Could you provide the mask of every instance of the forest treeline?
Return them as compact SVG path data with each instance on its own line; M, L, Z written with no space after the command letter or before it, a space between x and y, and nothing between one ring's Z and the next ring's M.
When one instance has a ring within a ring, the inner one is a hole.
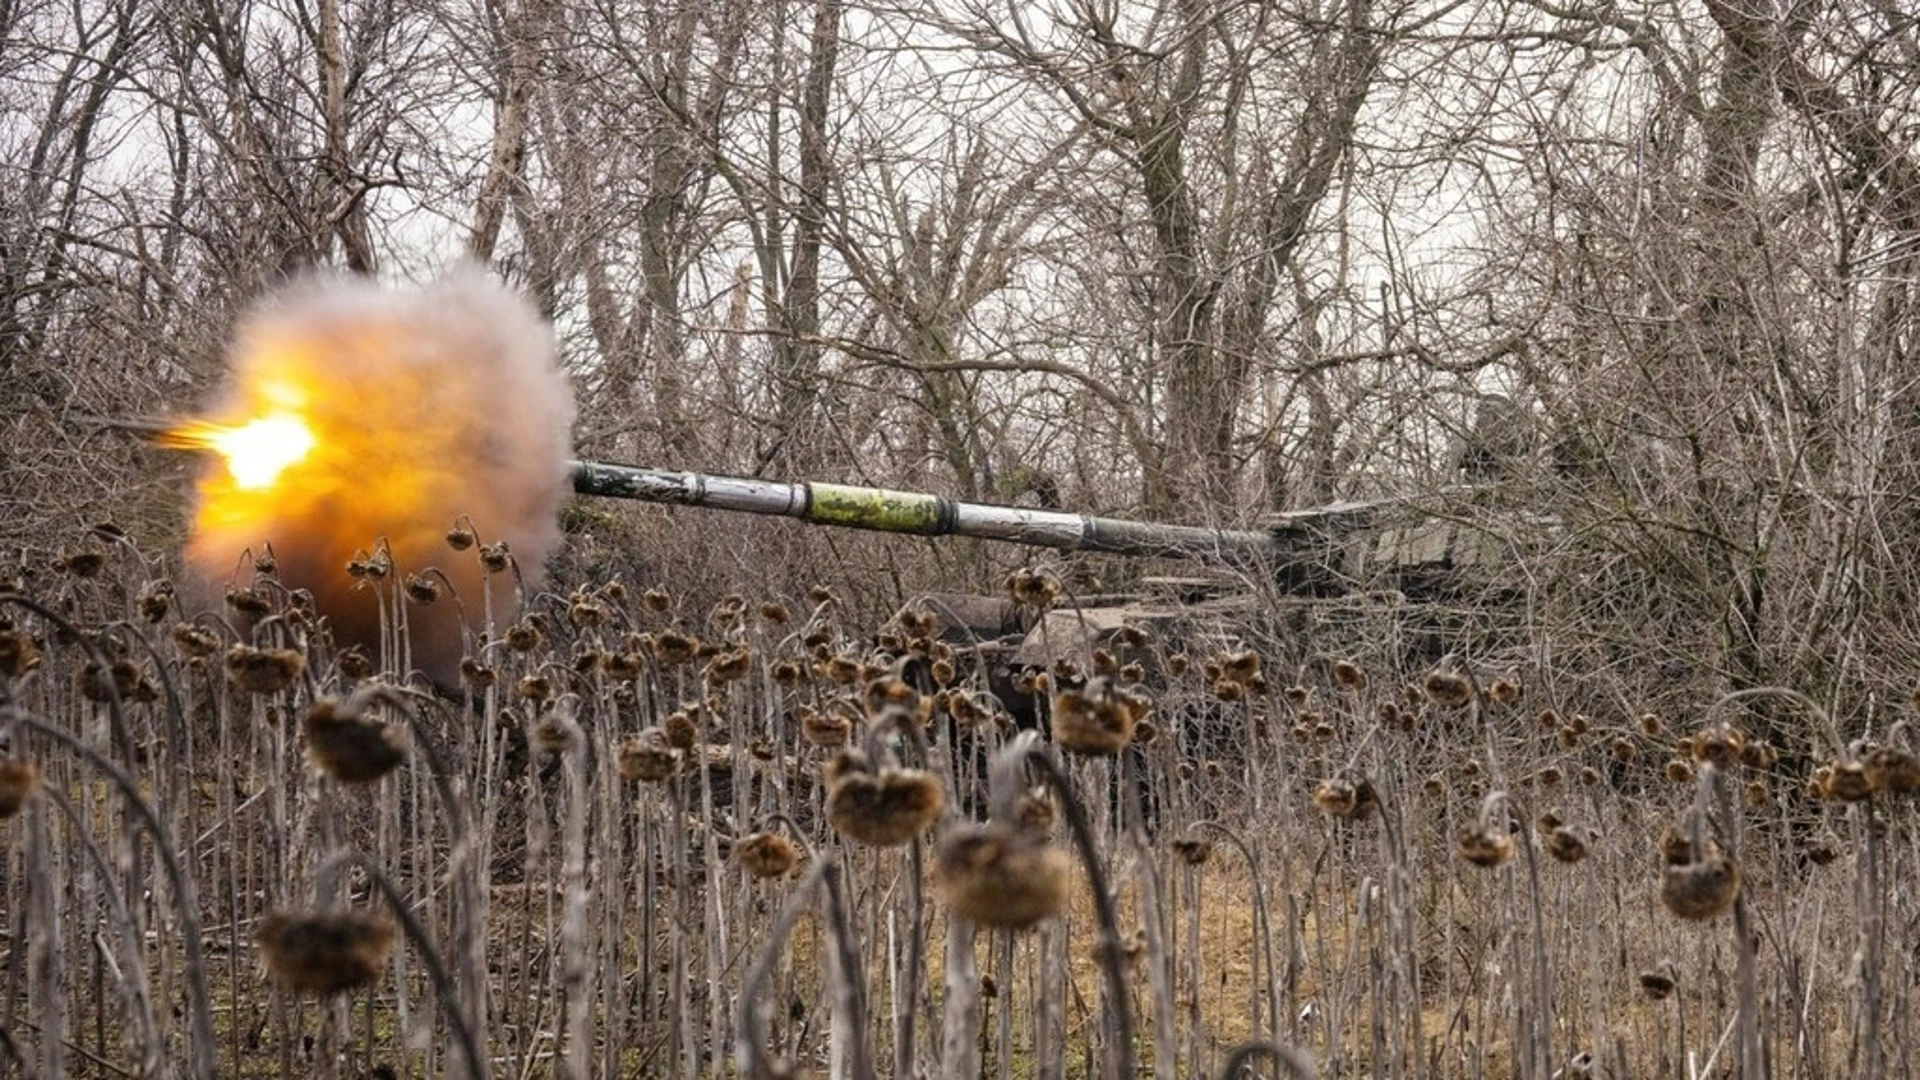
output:
M1266 510L1408 495L1516 541L1500 587L1576 670L1619 676L1656 697L1765 684L1796 685L1849 716L1896 692L1913 667L1920 391L1915 388L1920 217L1920 19L1898 0L1479 2L1161 0L1155 4L700 0L170 0L0 1L0 539L6 559L45 564L50 527L113 520L162 547L180 521L180 466L89 424L89 417L180 413L211 393L237 312L275 284L316 270L421 279L462 258L487 263L552 317L577 390L581 452L678 468L863 482L1193 522L1248 523ZM907 568L919 581L990 574L985 563L936 555Z

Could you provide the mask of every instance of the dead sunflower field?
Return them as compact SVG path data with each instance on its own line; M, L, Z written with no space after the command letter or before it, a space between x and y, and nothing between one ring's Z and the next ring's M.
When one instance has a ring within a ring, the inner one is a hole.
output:
M524 615L469 634L456 685L435 685L332 641L305 593L281 585L271 555L254 557L215 604L194 608L131 543L109 531L73 537L56 565L14 577L0 596L0 810L5 816L0 1052L6 1070L37 1076L785 1076L1217 1076L1227 1066L1376 1077L1908 1076L1919 930L1913 798L1920 782L1905 706L1849 731L1792 690L1748 690L1682 714L1559 696L1568 675L1530 664L1526 642L1411 665L1385 648L1332 654L1257 617L1120 627L1057 644L1052 664L995 671L933 600L863 626L839 588L705 600L607 577L525 597ZM458 598L377 548L340 573L379 598L390 657L411 616ZM1078 610L1052 570L1011 574L1006 597L1030 618ZM454 528L445 555L512 581L513 553Z

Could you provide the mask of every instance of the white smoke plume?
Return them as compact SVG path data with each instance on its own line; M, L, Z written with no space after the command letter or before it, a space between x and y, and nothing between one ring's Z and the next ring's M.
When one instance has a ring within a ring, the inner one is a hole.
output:
M496 623L513 616L512 575L483 573L477 548L456 553L446 540L457 519L468 519L482 544L505 540L530 584L560 540L556 514L569 489L566 464L574 409L568 382L558 367L551 330L528 301L474 269L425 288L393 289L362 279L323 279L292 286L262 302L239 326L230 350L230 378L209 417L178 430L175 441L217 449L203 469L188 557L199 577L217 587L232 579L244 551L273 548L282 582L311 591L339 643L359 645L379 660L381 597L390 610L406 576L438 570L455 591L432 604L406 603L413 666L444 682L453 677L463 645L458 607L476 627L489 589ZM391 552L395 572L378 582L348 575L348 563L382 540Z

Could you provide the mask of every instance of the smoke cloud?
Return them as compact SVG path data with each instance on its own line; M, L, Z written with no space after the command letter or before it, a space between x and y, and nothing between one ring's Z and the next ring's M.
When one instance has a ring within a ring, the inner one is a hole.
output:
M273 548L284 584L310 590L339 643L360 646L381 660L380 613L411 574L443 573L453 592L429 604L401 600L410 627L411 665L441 682L453 680L462 650L461 607L469 627L478 626L489 599L497 623L514 616L512 574L485 574L477 549L452 551L446 535L464 515L483 544L504 540L531 586L560 540L556 514L566 493L573 405L569 385L558 368L551 330L530 303L478 271L469 270L426 288L394 290L359 278L303 282L267 299L241 322L231 348L229 381L206 427L233 430L264 417L294 417L312 433L311 449L263 483L230 448L209 457L200 478L188 563L207 584L218 587L233 579L244 552ZM394 571L378 582L348 575L348 564L385 540Z

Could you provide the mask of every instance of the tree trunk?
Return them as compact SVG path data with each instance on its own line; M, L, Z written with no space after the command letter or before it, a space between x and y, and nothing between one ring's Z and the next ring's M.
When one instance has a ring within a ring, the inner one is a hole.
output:
M820 263L831 166L828 147L829 114L844 10L844 0L819 0L815 7L799 119L799 180L796 204L784 215L794 222L794 235L785 293L778 308L780 336L775 342L773 381L775 412L771 441L760 453L760 470L789 474L805 473L812 466L805 430L820 388Z
M530 105L546 33L543 0L524 0L518 8L505 17L498 49L504 56L502 80L495 102L495 125L488 167L476 200L474 221L468 239L468 253L481 262L492 260L508 203L509 187L523 185L522 169L526 152Z

